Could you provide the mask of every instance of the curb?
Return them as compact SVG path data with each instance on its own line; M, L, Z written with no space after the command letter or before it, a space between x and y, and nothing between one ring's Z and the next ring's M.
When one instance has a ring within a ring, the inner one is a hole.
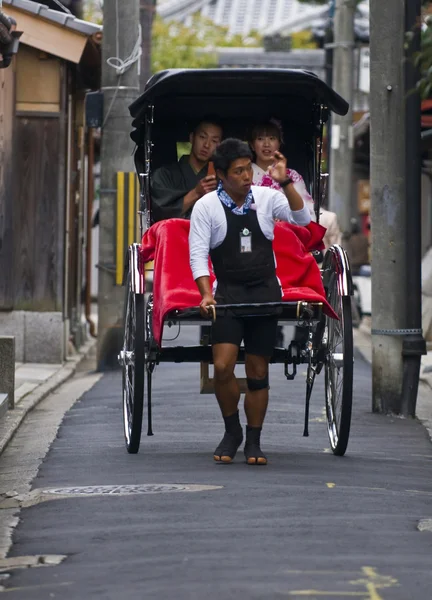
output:
M79 365L87 358L91 351L96 345L96 339L91 339L83 345L77 354L67 359L64 365L54 374L50 378L24 397L14 409L8 411L4 417L0 420L0 455L1 455L13 437L22 422L28 413L50 394L74 375Z
M367 327L360 325L359 329L354 329L354 343L356 348L366 362L372 365L372 351L371 332ZM421 382L432 390L432 369L428 366L420 373L419 380ZM429 353L432 349L431 342L427 342L427 349Z
M420 373L416 410L416 417L427 430L429 437L432 443L432 412L430 406L430 402L432 387L432 373L427 372ZM370 330L366 327L360 325L358 329L354 330L354 344L356 349L367 363L372 364L372 358L371 337Z

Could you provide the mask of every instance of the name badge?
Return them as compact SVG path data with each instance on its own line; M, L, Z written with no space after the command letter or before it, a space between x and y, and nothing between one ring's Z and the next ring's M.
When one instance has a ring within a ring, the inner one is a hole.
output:
M243 253L248 253L252 252L252 236L251 231L246 228L244 228L240 233L240 252Z

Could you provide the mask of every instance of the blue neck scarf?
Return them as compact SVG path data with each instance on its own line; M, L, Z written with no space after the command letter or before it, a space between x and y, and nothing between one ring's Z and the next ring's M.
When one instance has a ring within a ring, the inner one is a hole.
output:
M249 210L254 200L253 197L252 190L249 191L245 199L244 203L240 208L236 205L228 194L223 188L222 182L220 181L217 188L217 194L219 199L225 206L231 210L233 214L240 215L245 215Z

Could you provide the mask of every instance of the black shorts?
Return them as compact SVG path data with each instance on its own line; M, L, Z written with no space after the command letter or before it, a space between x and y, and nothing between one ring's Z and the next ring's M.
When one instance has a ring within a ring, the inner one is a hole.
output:
M230 343L239 346L243 340L246 354L272 357L277 338L278 316L272 316L238 317L226 315L228 316L218 316L212 327L212 344L225 343Z

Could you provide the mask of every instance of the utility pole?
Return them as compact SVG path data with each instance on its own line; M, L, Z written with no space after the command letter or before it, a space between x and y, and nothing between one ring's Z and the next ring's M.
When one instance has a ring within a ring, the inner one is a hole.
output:
M421 166L420 141L420 100L415 90L417 75L411 58L419 45L420 32L419 25L421 0L406 0L396 3L391 0L371 2L371 30L370 34L371 72L370 112L371 118L371 185L372 283L373 411L414 416L418 386L421 355L426 351L421 331ZM404 53L405 33L410 30L416 32L410 49Z
M354 28L355 0L336 0L334 18L333 67L333 88L350 104L349 112L344 118L337 114L332 115L330 161L332 166L330 176L329 208L337 214L342 231L349 231L352 201L353 145L353 88L354 78L353 74Z
M333 54L334 32L334 17L336 0L329 0L329 10L324 39L324 43L323 45L325 53L325 78L326 84L331 88L333 84ZM327 124L327 172L331 172L331 138L332 114L330 110L328 117Z
M141 63L140 86L141 92L144 92L145 85L151 75L151 49L152 29L156 8L156 0L140 0L140 22L142 30L142 37L143 41L142 48Z
M336 0L329 0L328 16L324 38L325 62L325 79L328 86L332 87L333 79L333 71L334 25L334 20L336 4Z
M139 72L141 47L139 32L139 0L104 0L104 21L102 64L102 88L104 95L104 123L102 129L101 175L99 254L98 336L97 366L99 371L117 367L117 355L122 345L123 329L122 321L124 298L124 288L115 285L115 269L116 247L115 234L116 212L116 173L120 171L134 171L133 151L134 145L130 138L131 120L128 107L139 96Z

